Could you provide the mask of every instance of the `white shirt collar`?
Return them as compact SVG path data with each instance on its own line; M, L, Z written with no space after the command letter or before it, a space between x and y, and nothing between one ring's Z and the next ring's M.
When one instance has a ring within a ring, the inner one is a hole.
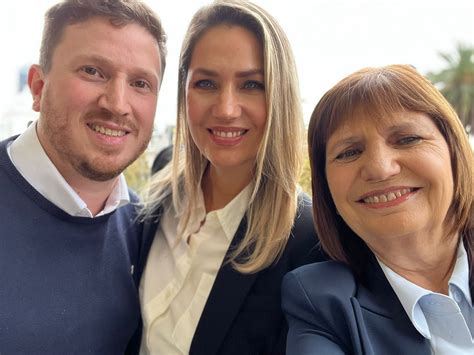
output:
M393 289L414 326L426 339L431 339L429 328L425 317L419 304L420 298L433 292L423 288L409 281L396 273L377 258L377 260L390 284ZM450 291L451 294L451 285L455 285L460 289L467 301L471 304L471 300L469 284L469 272L467 255L462 240L461 241L458 248L455 265L454 269L449 281Z
M224 207L218 210L212 211L206 214L204 198L202 191L202 189L199 189L197 200L197 205L184 231L183 236L186 236L199 229L205 219L208 224L212 219L219 223L227 239L231 241L248 207L253 184L252 183L248 185ZM179 226L177 230L181 230Z
M456 261L453 272L449 281L449 285L455 285L463 294L468 304L472 306L472 300L470 292L469 281L469 266L467 254L463 243L462 238L457 251Z
M249 184L232 200L223 208L215 211L226 236L228 240L232 240L237 229L248 207L250 198L251 188L254 184ZM241 218L235 218L236 216Z
M36 122L34 122L14 141L7 148L8 153L12 162L21 175L42 195L51 202L72 216L93 217L86 204L66 181L49 158L40 143L36 131ZM97 216L103 215L111 212L121 206L130 202L130 198L127 185L122 173L117 180L113 190L107 200L104 209Z

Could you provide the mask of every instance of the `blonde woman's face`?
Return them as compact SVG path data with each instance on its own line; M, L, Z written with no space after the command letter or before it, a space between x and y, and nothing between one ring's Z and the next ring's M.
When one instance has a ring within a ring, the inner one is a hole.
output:
M222 169L237 173L251 173L255 164L258 149L264 133L267 113L265 93L262 48L253 33L239 26L220 25L207 30L195 46L187 75L186 92L187 120L192 137L199 150L211 162L211 168Z
M327 143L326 166L326 174L329 187L338 212L348 225L373 249L383 250L383 246L396 238L401 241L406 237L421 235L427 243L436 238L445 238L445 218L453 198L453 183L450 154L446 141L432 120L426 114L404 111L391 118L382 118L376 121L365 117L354 116L332 134Z

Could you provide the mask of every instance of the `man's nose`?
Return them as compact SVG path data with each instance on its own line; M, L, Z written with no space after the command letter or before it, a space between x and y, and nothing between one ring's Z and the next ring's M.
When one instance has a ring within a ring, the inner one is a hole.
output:
M102 94L99 99L99 106L109 111L117 116L125 116L131 113L131 107L128 98L128 93L127 93L129 86L125 80L117 78L108 82Z

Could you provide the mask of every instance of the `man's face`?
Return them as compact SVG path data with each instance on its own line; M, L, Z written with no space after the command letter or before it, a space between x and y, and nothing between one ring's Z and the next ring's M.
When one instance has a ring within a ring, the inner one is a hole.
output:
M39 139L47 154L69 184L73 185L83 180L104 181L110 180L117 176L144 151L150 140L161 78L161 65L158 45L153 36L142 27L134 23L119 27L114 26L105 18L95 17L84 22L67 26L53 54L50 72L44 73L39 66L32 66L29 75L29 85L34 98L33 109L40 112L37 130Z

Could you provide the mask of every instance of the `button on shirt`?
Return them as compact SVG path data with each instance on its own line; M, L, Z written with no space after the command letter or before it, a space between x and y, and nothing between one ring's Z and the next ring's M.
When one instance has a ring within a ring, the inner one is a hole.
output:
M182 235L178 235L178 230L183 230L179 224L179 218L171 205L163 214L150 250L140 287L140 295L144 325L141 349L141 354L188 354L195 331L212 287L227 251L248 206L250 195L250 187L248 186L223 208L206 214L202 191L199 197L198 205Z
M13 164L19 172L28 182L34 188L44 197L70 215L78 217L94 217L86 204L66 181L49 158L40 143L36 131L36 122L28 127L25 131L6 148ZM97 216L105 215L124 205L128 204L130 200L128 188L124 177L122 173L118 178L112 191L107 200L104 209Z
M439 355L465 354L474 355L474 344L472 336L474 332L474 311L469 286L469 269L467 256L464 246L460 243L457 253L455 266L449 282L449 296L427 290L418 286L402 277L378 260L379 264L414 326L425 338L429 339L433 355Z

